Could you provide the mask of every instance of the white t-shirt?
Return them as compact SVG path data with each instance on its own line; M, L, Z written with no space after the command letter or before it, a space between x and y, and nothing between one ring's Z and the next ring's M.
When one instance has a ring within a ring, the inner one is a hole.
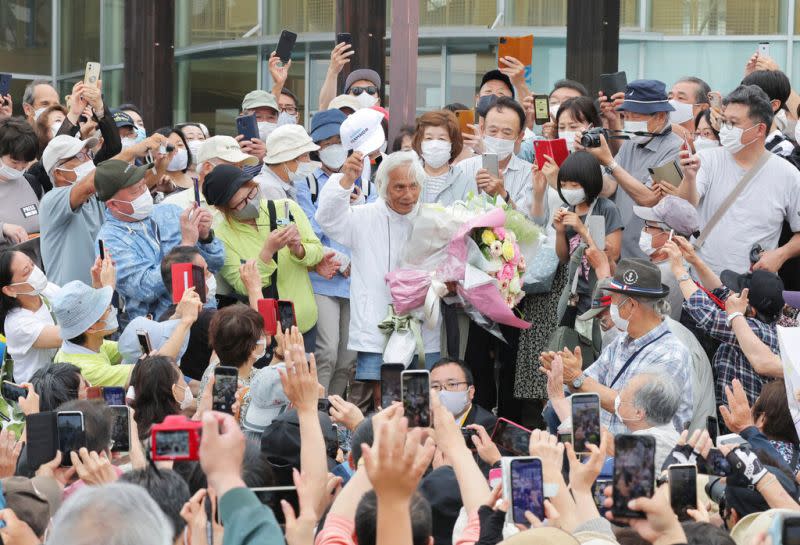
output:
M750 251L757 243L766 251L777 247L784 219L788 221L793 232L800 232L800 172L789 162L777 156L771 155L766 163L722 217L698 253L705 263L717 274L724 270L732 270L739 273L747 272L750 267ZM702 234L704 227L747 171L735 162L732 156L725 148L720 147L699 151L701 165L697 175L697 191L701 198L698 209Z
M15 308L7 314L4 324L8 351L14 362L14 379L15 383L29 382L33 374L38 370L51 364L58 348L34 348L33 345L36 341L45 327L56 325L47 305L43 304L38 310L34 312L21 308ZM59 289L56 285L50 283L44 293L46 297L52 297Z

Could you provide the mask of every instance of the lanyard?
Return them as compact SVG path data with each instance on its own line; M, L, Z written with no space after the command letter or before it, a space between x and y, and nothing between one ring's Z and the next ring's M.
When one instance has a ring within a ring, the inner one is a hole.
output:
M639 348L636 352L631 355L617 374L609 386L609 388L613 388L616 383L622 375L627 369L636 357L640 355L643 350L666 335L672 333L668 330L667 330L657 337Z

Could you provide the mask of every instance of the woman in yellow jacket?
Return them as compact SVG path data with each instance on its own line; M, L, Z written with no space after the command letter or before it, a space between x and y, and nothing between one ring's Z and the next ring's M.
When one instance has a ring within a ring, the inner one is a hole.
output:
M225 261L220 273L237 293L246 296L247 291L240 275L240 265L254 259L264 287L268 297L275 297L294 302L297 325L304 337L306 352L314 352L316 341L317 308L307 270L322 261L323 249L307 218L298 204L288 198L271 201L261 199L257 183L239 168L231 165L218 165L205 177L203 192L208 203L217 207L225 218L216 226L215 234L225 246ZM276 295L273 282L277 284Z

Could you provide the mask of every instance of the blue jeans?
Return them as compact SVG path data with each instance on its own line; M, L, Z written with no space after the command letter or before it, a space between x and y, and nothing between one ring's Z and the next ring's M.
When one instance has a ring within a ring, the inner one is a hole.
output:
M357 356L355 380L362 381L380 381L380 369L383 362L383 353L358 352ZM440 352L425 353L425 368L430 369L440 358ZM418 357L415 355L408 369L418 368Z

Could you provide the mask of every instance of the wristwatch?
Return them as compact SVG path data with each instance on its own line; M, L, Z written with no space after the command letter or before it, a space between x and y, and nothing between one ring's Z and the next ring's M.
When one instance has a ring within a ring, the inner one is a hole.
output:
M618 165L613 159L611 162L606 165L603 166L603 169L606 175L613 175L613 171L618 167Z
M214 239L215 236L213 228L209 230L209 232L208 237L204 239L199 239L199 242L203 244L207 244L211 243Z
M687 273L684 273L684 274L678 277L677 279L678 283L685 282L683 281L691 280L691 276Z
M581 374L572 381L572 388L576 390L579 390L582 386L586 378L587 378L585 374L582 372Z
M726 318L726 324L729 328L731 325L733 320L738 317L744 317L744 313L736 311L738 312L736 312L730 313Z

